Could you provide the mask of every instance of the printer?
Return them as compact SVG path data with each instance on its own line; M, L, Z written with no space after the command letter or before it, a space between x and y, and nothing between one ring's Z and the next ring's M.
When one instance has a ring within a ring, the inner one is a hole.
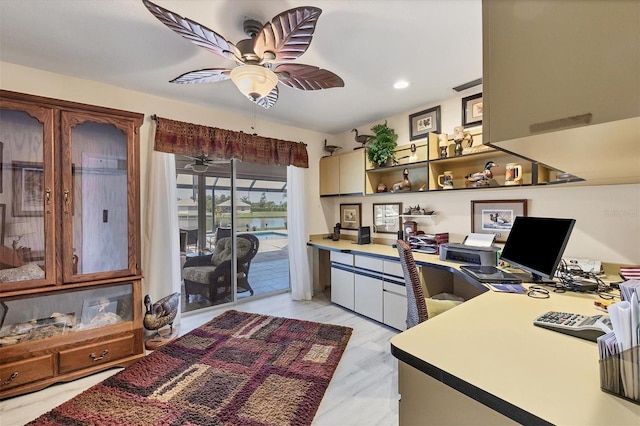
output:
M440 244L439 260L456 262L484 266L497 266L498 251L501 249L493 245L496 235L491 234L470 233L461 244L450 243Z

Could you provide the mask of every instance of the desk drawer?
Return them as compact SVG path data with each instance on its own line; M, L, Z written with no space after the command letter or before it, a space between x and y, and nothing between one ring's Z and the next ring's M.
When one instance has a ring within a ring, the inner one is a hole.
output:
M48 354L48 355L19 361L0 366L0 391L2 391L21 385L52 377L54 374L54 354Z
M128 336L78 348L59 352L59 369L60 373L64 373L110 362L134 354L135 336Z
M353 266L353 254L349 253L338 252L332 251L330 254L330 259L332 262L336 262L351 266Z

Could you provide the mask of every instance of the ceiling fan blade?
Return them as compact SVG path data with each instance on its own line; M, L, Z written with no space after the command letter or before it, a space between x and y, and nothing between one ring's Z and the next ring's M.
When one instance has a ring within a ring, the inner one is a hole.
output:
M147 9L159 20L173 31L195 44L223 57L234 60L239 60L241 54L236 46L214 31L198 23L161 7L148 0L142 0Z
M196 71L192 71L181 75L170 81L172 83L186 84L203 83L213 83L223 81L230 79L230 69L220 68L213 68L209 69L204 69Z
M302 90L315 90L326 89L336 87L344 87L344 81L338 76L332 72L313 66L301 64L283 64L278 66L273 70L278 76L280 82L290 87Z
M279 91L276 85L269 94L263 98L259 98L255 100L249 97L247 97L258 105L266 109L268 109L275 105L279 95Z
M297 7L281 13L272 19L271 23L266 23L256 36L254 40L254 52L261 58L265 57L265 52L271 52L275 55L274 62L280 62L286 60L294 60L303 54L307 49L311 41L316 24L322 10L315 7Z

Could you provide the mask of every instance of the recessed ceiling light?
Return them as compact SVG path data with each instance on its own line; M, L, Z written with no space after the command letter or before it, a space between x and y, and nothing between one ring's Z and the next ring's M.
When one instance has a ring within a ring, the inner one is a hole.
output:
M395 82L393 87L397 89L403 89L409 86L409 83L406 81L402 80Z

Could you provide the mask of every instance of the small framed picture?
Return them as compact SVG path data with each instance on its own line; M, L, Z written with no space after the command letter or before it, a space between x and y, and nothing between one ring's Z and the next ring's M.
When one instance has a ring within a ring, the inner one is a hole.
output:
M479 93L462 99L462 124L464 128L470 127L477 126L482 124L483 114L483 93Z
M400 229L400 215L402 211L402 203L395 203L377 204L373 204L374 231L378 233L397 233Z
M471 232L478 233L491 233L496 234L496 242L506 242L514 220L516 216L527 216L527 199L516 199L514 200L493 200L471 201Z
M89 299L84 299L81 317L81 322L83 325L98 324L104 325L119 322L119 317L120 305L123 300L123 296L113 296L109 297L100 297Z
M430 132L439 134L441 131L441 120L440 105L414 114L409 115L410 127L410 140L414 140L426 137Z
M14 217L25 216L42 216L44 211L44 196L43 192L44 178L44 171L42 163L13 161L12 165L13 173L13 208L12 212Z
M360 203L356 204L340 204L340 224L342 229L350 229L357 230L361 225L361 204Z

